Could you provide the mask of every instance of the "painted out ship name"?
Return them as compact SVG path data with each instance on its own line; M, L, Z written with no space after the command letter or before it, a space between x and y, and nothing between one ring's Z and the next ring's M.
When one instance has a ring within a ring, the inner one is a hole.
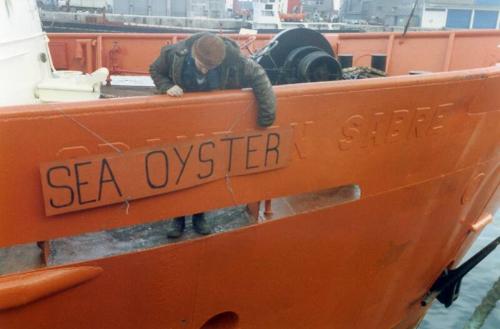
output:
M343 123L341 130L341 136L338 142L338 146L341 151L346 151L356 147L366 147L401 141L416 138L441 134L444 130L446 119L454 103L447 103L432 107L421 107L414 109L403 109L391 111L379 111L366 115L357 114L350 117Z
M40 168L46 215L48 216L113 204L171 192L203 184L230 176L244 175L273 170L284 167L289 163L292 136L292 128L278 128L238 134L227 134L206 138L200 138L159 146L144 148L118 153L75 158L62 161L42 164Z
M40 168L45 208L45 212L48 216L103 206L167 193L199 185L230 176L244 175L277 169L287 166L291 158L292 148L299 153L299 158L304 158L306 153L303 141L308 138L305 128L313 125L315 121L306 121L302 138L298 138L295 129L290 126L238 134L221 134L211 138L197 138L190 141L184 140L172 144L138 149L117 153L76 158L63 161L42 164ZM444 130L448 114L454 104L449 103L431 107L423 107L390 111L378 111L368 114L355 114L346 119L340 127L340 136L337 140L338 149L343 151L441 134Z

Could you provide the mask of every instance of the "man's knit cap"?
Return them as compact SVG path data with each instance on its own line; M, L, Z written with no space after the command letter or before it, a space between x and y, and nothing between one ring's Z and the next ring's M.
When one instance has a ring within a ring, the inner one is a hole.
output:
M214 68L221 64L225 57L225 46L223 40L219 37L211 33L207 33L195 41L192 48L192 52L193 56L205 66L209 69Z

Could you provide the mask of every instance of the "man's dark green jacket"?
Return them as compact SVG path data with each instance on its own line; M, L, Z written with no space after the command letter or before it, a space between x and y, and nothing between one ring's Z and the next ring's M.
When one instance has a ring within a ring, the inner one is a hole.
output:
M276 101L272 86L264 70L261 66L250 59L243 56L240 51L237 43L225 37L221 37L224 42L226 50L226 56L224 60L218 68L220 75L220 89L238 89L250 87L252 88L259 106L258 119L259 126L269 126L274 122ZM150 74L159 92L164 93L170 88L177 85L184 89L182 82L182 78L183 66L193 44L204 33L199 33L183 41L162 48L160 55L150 66Z

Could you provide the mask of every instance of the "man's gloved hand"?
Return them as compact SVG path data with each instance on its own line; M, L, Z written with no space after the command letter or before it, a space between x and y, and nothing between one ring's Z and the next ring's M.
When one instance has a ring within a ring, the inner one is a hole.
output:
M177 85L174 85L174 86L167 90L166 93L167 94L170 96L179 97L183 95L183 89Z

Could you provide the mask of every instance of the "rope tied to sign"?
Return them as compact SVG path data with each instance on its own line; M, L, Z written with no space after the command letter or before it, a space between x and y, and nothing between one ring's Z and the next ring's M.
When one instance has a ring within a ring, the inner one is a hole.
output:
M92 129L75 118L69 115L62 110L56 107L55 108L58 112L62 114L63 117L75 123L76 124L85 131L96 138L103 143L111 148L119 154L123 155L123 151L118 148L105 138L101 135ZM129 213L130 203L127 196L123 203L125 207L125 212L127 216Z
M125 207L125 211L126 215L130 215L129 214L130 203L128 199L129 198L125 199L124 203Z
M59 108L55 107L55 110L59 112L63 117L73 122L83 130L104 144L108 146L119 154L123 155L125 153L117 147L112 143L96 131L72 116L67 114L66 112ZM234 128L249 111L254 102L252 100L246 107L244 111L239 115L236 118L230 125L226 131L231 132ZM234 189L233 190L231 179L228 172L226 172L225 179L227 189L231 196L234 205L237 205ZM126 215L130 214L129 213L130 207L129 196L123 202L125 210Z
M250 109L251 107L254 103L252 100L247 106L243 112L238 116L236 118L226 131L231 132L234 128L247 113ZM226 171L225 179L226 185L226 187L231 196L234 205L238 204L236 200L234 189L233 189L230 176L228 171Z
M57 111L61 113L64 117L72 121L96 138L113 149L115 151L118 153L123 154L123 151L118 148L110 142L95 131L73 117L66 114L63 110L59 109L56 108Z

